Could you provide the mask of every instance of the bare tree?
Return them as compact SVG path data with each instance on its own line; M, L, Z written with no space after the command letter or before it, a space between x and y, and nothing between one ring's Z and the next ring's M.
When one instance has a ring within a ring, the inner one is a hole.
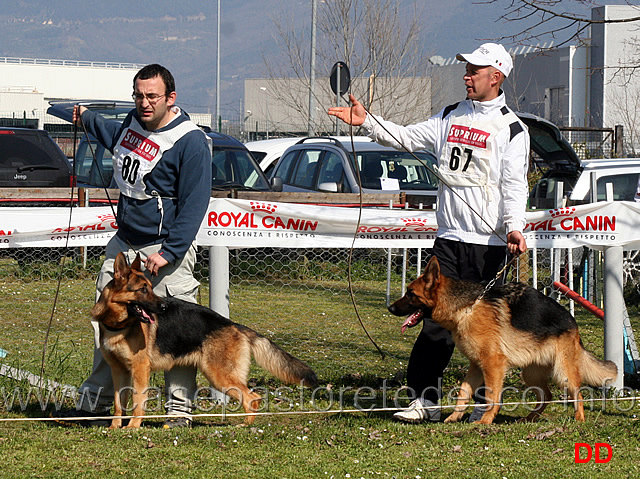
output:
M625 152L627 156L636 157L640 151L640 86L632 82L627 78L630 72L621 72L617 77L619 88L613 89L608 99L610 106L613 111L613 123L624 125L624 134Z
M640 125L638 93L637 71L640 70L640 7L636 0L624 2L627 8L615 10L616 5L610 5L608 9L590 10L604 5L593 0L485 0L493 4L507 4L501 20L515 24L517 33L501 37L499 40L507 40L522 45L531 46L553 39L553 49L569 45L587 45L591 47L605 48L603 37L606 25L618 25L615 29L624 39L615 53L607 50L607 55L600 54L600 62L591 62L589 74L601 78L602 84L606 85L604 102L609 104L607 117L607 121L625 124L626 143L635 150L637 145Z
M577 43L586 42L589 37L589 27L595 24L606 24L640 22L640 9L635 2L627 1L626 4L637 7L637 14L627 18L613 19L593 19L588 14L589 9L604 5L592 0L488 0L482 3L506 3L505 12L499 19L508 22L513 22L521 26L517 33L500 37L500 40L508 40L521 45L534 46L553 37L555 48Z
M335 61L344 61L349 66L352 80L351 92L374 112L401 123L407 123L424 119L424 115L430 112L429 80L427 71L429 64L421 35L422 18L416 2L411 13L407 13L400 0L325 0L319 5L317 19L316 79L327 78ZM300 86L294 90L310 90L309 65L310 46L305 28L296 28L280 19L274 19L277 30L277 41L286 61L281 65L275 65L266 57L265 62L275 99L306 118L308 113L307 97L303 95L292 95L293 82ZM319 109L324 110L332 104L329 81L317 81L314 94ZM316 120L326 123L324 127L318 124L316 130L326 129L327 117L323 111ZM281 80L288 77L289 81Z

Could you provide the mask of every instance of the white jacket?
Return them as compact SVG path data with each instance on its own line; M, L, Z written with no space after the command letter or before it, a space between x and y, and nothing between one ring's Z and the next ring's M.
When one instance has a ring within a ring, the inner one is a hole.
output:
M401 126L368 114L363 125L375 142L403 150L403 145L411 151L426 149L434 152L438 159L438 173L447 185L440 182L437 207L438 237L475 244L490 245L506 245L506 233L513 231L522 232L526 224L525 216L528 194L527 175L530 139L527 128L507 106L502 91L499 97L491 101L481 102L466 100L445 108L438 114L421 123L407 126Z

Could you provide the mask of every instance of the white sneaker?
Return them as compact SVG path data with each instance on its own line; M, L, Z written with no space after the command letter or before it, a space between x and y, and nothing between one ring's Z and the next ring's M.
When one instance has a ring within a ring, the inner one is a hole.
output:
M440 421L440 409L424 409L428 407L438 406L430 400L420 399L416 399L410 403L408 408L402 411L396 412L393 416L394 420L407 423L420 423L424 421L431 421L436 422Z

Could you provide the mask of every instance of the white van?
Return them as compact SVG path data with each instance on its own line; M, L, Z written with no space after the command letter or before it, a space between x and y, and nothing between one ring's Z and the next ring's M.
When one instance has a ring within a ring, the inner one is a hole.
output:
M569 199L574 204L589 202L606 201L606 185L611 182L613 189L613 201L633 201L637 190L640 174L640 158L611 158L609 159L591 159L582 161L582 170L574 186Z

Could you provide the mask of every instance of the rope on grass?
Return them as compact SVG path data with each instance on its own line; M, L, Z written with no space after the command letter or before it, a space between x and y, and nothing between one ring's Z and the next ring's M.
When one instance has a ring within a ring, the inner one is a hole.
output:
M202 418L221 418L253 416L288 416L359 413L392 413L407 409L382 407L380 408L368 408L315 410L255 412L250 414L243 412L233 412L190 414L191 419ZM498 405L502 407L507 406L521 406L545 404L560 404L567 405L579 402L583 403L640 401L640 395L631 397L597 398L576 400L564 399L545 401L532 401L466 404L467 408L485 407ZM33 418L0 418L0 423L19 422L58 422L62 420L69 422L89 420L107 420L112 419L116 416L106 415L104 416L93 416L66 418L39 417ZM423 406L415 409L433 411L441 411L457 408L456 404L446 405ZM124 419L140 418L147 419L160 419L175 418L175 415L160 415L128 416L120 416L117 418Z

